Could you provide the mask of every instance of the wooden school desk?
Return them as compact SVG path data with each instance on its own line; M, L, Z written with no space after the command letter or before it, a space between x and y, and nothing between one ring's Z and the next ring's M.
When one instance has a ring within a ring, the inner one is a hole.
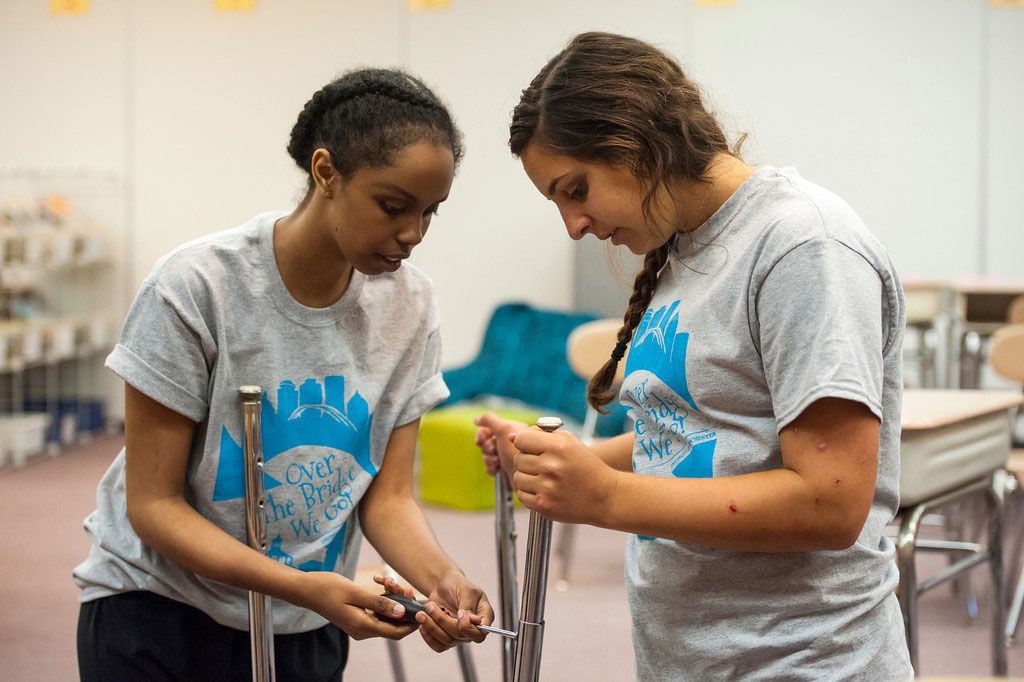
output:
M992 640L993 674L1005 676L1007 664L1005 640L1003 633L1004 609L1002 565L1002 500L1003 470L1011 445L1011 411L1024 402L1024 394L1012 391L936 390L908 390L904 392L902 417L899 530L896 546L900 578L897 591L902 611L911 661L916 673L920 674L917 641L917 596L983 562L988 562L991 573L993 608ZM972 495L982 495L986 501L989 540L984 548L970 541L926 541L917 538L922 518L927 511ZM934 575L918 583L915 564L915 551L918 547L952 552L962 558Z

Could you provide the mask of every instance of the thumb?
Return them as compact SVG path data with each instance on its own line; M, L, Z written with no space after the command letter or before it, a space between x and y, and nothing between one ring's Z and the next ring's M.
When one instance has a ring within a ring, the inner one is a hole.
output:
M367 591L360 590L357 599L352 600L354 604L370 610L379 615L388 618L397 619L401 619L405 612L405 607L400 603L392 599L387 595L375 595Z

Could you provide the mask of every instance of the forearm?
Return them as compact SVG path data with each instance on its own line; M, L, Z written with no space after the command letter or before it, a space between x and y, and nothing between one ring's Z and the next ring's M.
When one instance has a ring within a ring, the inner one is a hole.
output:
M793 471L782 469L739 476L698 479L664 478L618 472L614 492L606 515L596 524L612 529L717 548L747 551L777 552L840 549L850 546L859 534L864 519Z
M145 544L188 571L212 580L247 590L260 592L311 609L309 574L287 566L250 548L199 514L182 497L165 497L133 504L129 510L129 517L136 532Z
M632 454L636 436L630 432L594 443L589 447L603 462L617 471L632 472Z
M360 522L365 537L381 556L384 561L423 594L430 594L444 575L455 571L461 573L460 569L442 549L421 509L411 496L402 495L386 498L366 496L360 506Z

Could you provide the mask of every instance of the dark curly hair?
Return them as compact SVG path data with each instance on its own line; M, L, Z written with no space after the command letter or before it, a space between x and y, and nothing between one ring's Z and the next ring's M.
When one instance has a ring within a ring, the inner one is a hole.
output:
M705 181L705 171L718 153L732 153L722 128L704 105L698 86L688 79L677 62L657 48L641 40L611 33L589 32L578 35L542 68L522 94L512 116L509 144L514 156L519 157L532 142L551 152L584 161L626 167L648 187L642 202L643 213L650 218L652 204L660 189L671 191L672 180L685 178L694 181ZM617 342L628 344L653 295L660 271L668 260L669 242L646 255L643 269L637 276ZM615 398L610 388L619 362L613 357L590 381L587 400L598 409Z
M349 178L357 170L364 167L380 167L392 164L396 154L409 145L424 140L446 146L452 150L457 165L464 153L461 134L447 108L431 90L418 78L396 69L365 68L348 72L317 91L306 104L293 127L287 149L289 154L301 169L310 174L313 152L320 147L329 151L331 163L343 178ZM310 175L308 189L312 190L313 182Z

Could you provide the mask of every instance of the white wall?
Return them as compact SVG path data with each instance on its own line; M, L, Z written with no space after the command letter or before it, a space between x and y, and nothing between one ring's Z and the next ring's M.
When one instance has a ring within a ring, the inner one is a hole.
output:
M753 162L792 166L846 198L885 243L904 274L945 277L974 272L1020 276L1023 141L1018 112L1024 109L1024 11L991 8L985 0L946 2L927 0L739 0L731 7L700 6L691 0L563 0L453 0L447 11L410 12L406 1L259 0L252 14L215 14L212 0L155 3L124 0L93 2L87 17L50 17L47 3L0 0L0 89L4 125L0 127L0 162L89 164L126 173L130 233L126 241L131 267L126 287L132 292L160 255L187 239L237 224L258 211L289 207L302 189L302 178L284 151L290 126L309 95L338 72L363 63L406 66L430 82L452 106L465 132L468 152L450 198L413 260L436 281L446 340L446 365L460 364L474 355L489 313L498 302L517 299L560 308L573 304L573 250L553 207L536 194L507 150L507 123L520 91L545 61L579 30L606 29L644 37L673 52L707 92L730 131L752 134L744 153Z

